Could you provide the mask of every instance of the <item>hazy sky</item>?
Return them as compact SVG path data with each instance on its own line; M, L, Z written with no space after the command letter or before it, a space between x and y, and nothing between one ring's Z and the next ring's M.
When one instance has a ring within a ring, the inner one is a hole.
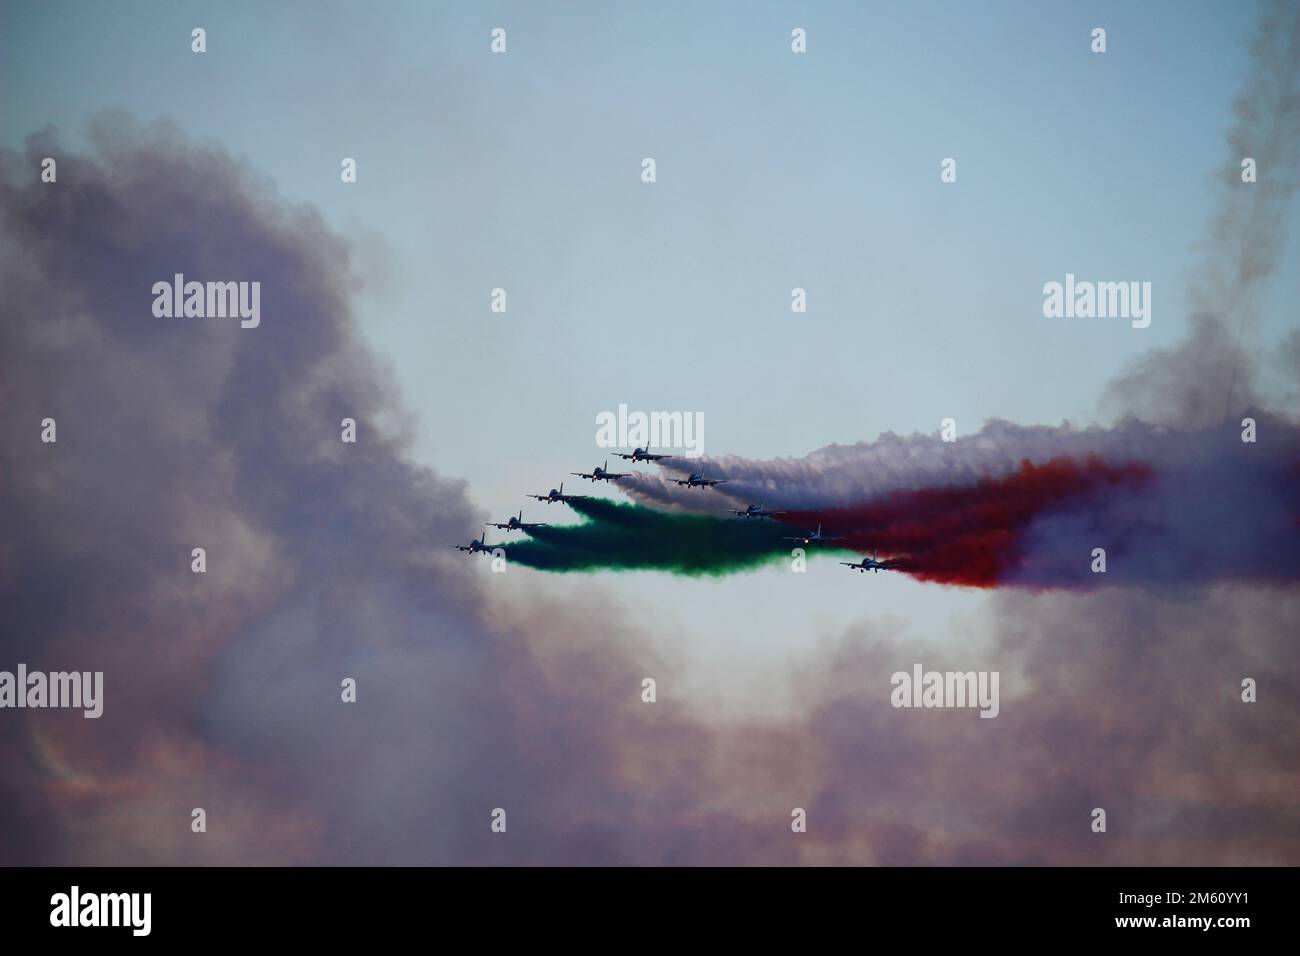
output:
M225 3L5 5L0 40L4 145L51 123L75 144L89 116L108 106L174 122L238 155L289 198L311 203L354 244L364 333L397 379L412 414L416 457L467 481L485 517L560 521L559 511L522 498L607 457L594 443L596 413L618 408L704 412L706 452L770 457L873 438L883 431L933 431L947 415L967 434L991 416L1029 423L1090 422L1102 388L1133 356L1180 339L1186 329L1184 286L1214 198L1210 173L1225 160L1224 134L1245 67L1244 42L1258 10L1248 3L697 4L511 3ZM596 584L681 643L701 666L689 676L723 701L741 694L743 673L870 615L919 636L963 638L987 597L882 575L863 580L817 562L801 580L778 570L708 582L651 575L544 577L519 568L506 579L561 594ZM1041 317L1042 284L1070 272L1084 278L1150 280L1154 322L1141 332L1122 321L1051 321ZM1259 337L1269 344L1289 321L1278 306L1300 295L1300 275L1292 269L1275 284ZM1090 53L1089 30L1107 28L1109 52ZM489 291L508 289L508 314L489 312ZM958 183L940 184L939 161L957 158ZM490 30L508 30L508 54L490 54ZM359 182L340 183L341 158L357 158ZM790 289L807 289L808 314L790 313ZM805 27L809 53L793 56L788 34ZM190 29L207 29L208 53L190 52ZM657 159L658 183L640 182L641 158Z

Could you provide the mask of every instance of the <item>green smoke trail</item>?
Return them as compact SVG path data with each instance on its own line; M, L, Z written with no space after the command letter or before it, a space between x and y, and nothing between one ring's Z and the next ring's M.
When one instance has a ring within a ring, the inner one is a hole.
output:
M640 505L589 497L570 505L588 520L583 524L538 528L530 532L532 540L502 546L508 560L539 569L554 571L657 570L686 575L721 575L782 562L799 543L782 539L797 534L790 526L759 519L726 518L660 511Z

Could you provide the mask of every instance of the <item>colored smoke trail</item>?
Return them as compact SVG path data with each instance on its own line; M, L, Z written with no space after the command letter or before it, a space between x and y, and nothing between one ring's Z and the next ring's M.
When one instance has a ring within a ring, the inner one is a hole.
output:
M794 533L782 524L759 519L726 518L661 511L641 505L590 498L572 502L571 507L588 520L581 524L533 529L532 540L502 545L508 560L548 571L655 570L688 575L725 575L787 560L796 542L782 539Z
M1117 489L1142 487L1152 479L1152 469L1138 462L1112 466L1096 455L1081 462L1060 457L1039 465L1026 460L1014 473L997 478L986 478L967 486L933 488L892 493L854 507L793 512L783 519L808 528L821 523L827 534L845 534L845 544L860 552L899 555L897 569L928 581L989 588L1005 581L1029 561L1025 532L1035 518L1051 510L1068 510L1077 515L1096 514L1099 498ZM1080 583L1090 583L1087 561L1078 561Z
M1039 465L1026 460L1011 474L964 485L893 492L847 508L794 510L776 521L663 511L641 505L591 498L574 501L571 506L588 521L579 525L539 527L531 532L533 540L502 546L508 558L531 567L551 571L660 570L683 574L726 575L788 560L798 541L788 540L799 531L821 526L825 534L844 536L835 546L806 545L808 555L845 551L893 557L896 571L927 581L984 588L1000 585L1032 563L1027 551L1027 528L1042 515L1066 512L1084 518L1098 513L1105 494L1116 490L1141 488L1152 479L1152 469L1139 463L1109 464L1095 454L1080 461L1060 457ZM1094 585L1084 560L1073 575L1079 586Z
M1100 455L1059 456L965 482L883 492L843 506L791 508L779 521L730 518L589 498L572 505L588 521L578 525L535 529L532 541L503 546L508 557L541 570L665 570L673 573L723 575L787 560L799 542L788 538L820 525L824 534L843 538L833 545L806 545L808 556L835 550L892 559L893 570L929 582L980 588L1008 586L1084 590L1115 584L1177 590L1228 579L1283 585L1300 580L1300 488L1295 479L1300 455L1295 428L1277 427L1267 449L1244 444L1233 434L1212 440L1203 435L1154 461L1108 461ZM1097 547L1107 554L1106 574L1098 573L1092 565ZM717 506L724 498L711 494L696 500Z

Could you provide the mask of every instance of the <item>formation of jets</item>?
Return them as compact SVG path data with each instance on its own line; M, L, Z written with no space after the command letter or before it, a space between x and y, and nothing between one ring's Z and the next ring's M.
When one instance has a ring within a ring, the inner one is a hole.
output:
M857 562L838 562L856 571L877 573L882 570L895 570L900 563L892 559L879 560L875 555ZM726 478L710 478L706 476L706 469L702 468L698 473L692 472L685 478L670 479L680 486L690 488L710 488L731 480ZM603 465L595 467L591 472L573 472L574 476L595 482L604 481L614 482L632 477L631 473L609 472L607 459ZM731 509L729 513L744 518L772 519L788 515L787 511L767 509L761 504L751 504L743 509ZM828 543L843 540L843 536L824 533L820 524L817 528L796 536L787 536L783 540L798 541L805 545ZM565 494L563 481L558 488L552 488L545 494L530 494L526 496L548 504L557 502L566 503L584 500L589 496ZM505 523L489 522L489 526L508 532L518 530L529 532L533 529L547 527L545 523L523 522L522 508L517 516L512 515ZM486 525L484 533L466 545L453 545L457 550L469 553L489 553L499 545L486 544ZM657 461L674 456L652 453L646 448L636 447L631 454L615 453L617 457L630 461Z

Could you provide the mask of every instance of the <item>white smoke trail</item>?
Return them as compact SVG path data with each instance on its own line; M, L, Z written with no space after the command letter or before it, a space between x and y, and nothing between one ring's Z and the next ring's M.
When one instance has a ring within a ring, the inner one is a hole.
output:
M994 419L977 434L946 443L936 434L903 436L887 433L874 442L827 446L801 458L753 460L731 455L706 460L707 475L729 480L713 490L679 487L670 480L644 473L619 484L621 489L640 502L706 513L724 510L734 502L761 503L774 508L821 509L861 503L892 492L971 484L983 478L998 478L1016 469L1025 460L1037 465L1059 457L1082 458L1097 454L1113 465L1134 462L1171 466L1200 459L1207 447L1221 448L1224 435L1240 444L1238 432L1183 432L1131 420L1118 427L1024 426ZM1276 440L1263 455L1284 455L1294 444ZM1294 429L1279 420L1270 419L1275 435L1294 434ZM681 463L672 461L668 468L678 471Z

